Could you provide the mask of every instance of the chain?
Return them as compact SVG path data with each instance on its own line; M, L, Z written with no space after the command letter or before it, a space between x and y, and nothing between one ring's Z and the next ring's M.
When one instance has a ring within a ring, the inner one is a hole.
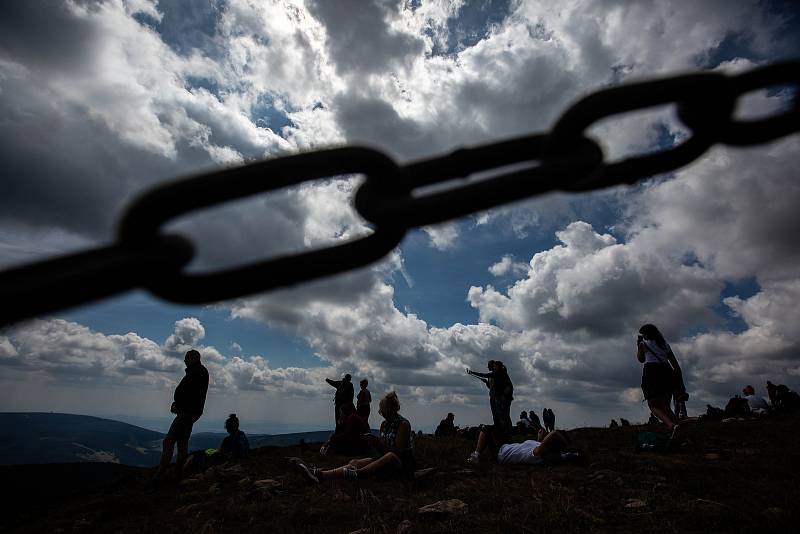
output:
M165 184L144 194L127 209L120 222L117 243L0 272L0 326L31 317L141 287L164 299L182 303L208 303L292 285L364 266L377 261L396 247L409 229L437 223L552 191L580 192L633 183L658 174L673 171L694 161L715 144L742 146L769 142L800 130L800 62L792 60L731 76L718 73L697 73L613 87L588 95L565 110L551 131L471 148L401 166L377 150L360 147L328 149L262 161ZM343 174L364 174L367 178L354 195L355 210L373 225L373 233L344 243L207 274L187 274L184 269L194 255L194 247L186 238L160 232L166 222L182 214L264 192ZM677 105L677 117L692 133L679 144L656 153L634 156L615 162L605 162L601 147L584 133L593 123L611 116L669 104ZM733 117L739 98L748 92L788 85L795 89L790 108L773 115L755 120L739 120ZM482 180L467 180L443 190L442 184L494 169L498 173Z

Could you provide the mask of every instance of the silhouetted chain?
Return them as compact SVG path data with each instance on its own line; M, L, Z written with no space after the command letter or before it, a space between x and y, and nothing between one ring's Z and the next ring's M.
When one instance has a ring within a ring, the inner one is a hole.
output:
M612 87L587 96L568 108L549 133L541 133L471 148L401 166L377 149L346 147L292 155L231 168L159 186L134 201L121 220L116 244L0 272L0 325L140 287L163 298L182 303L208 303L287 286L368 265L386 255L398 245L409 228L433 224L551 191L588 191L621 184L632 184L647 177L679 169L698 158L715 143L737 146L763 143L800 131L800 62L794 61L759 68L733 76L705 72ZM366 178L353 199L358 212L375 227L371 234L340 244L208 274L187 274L183 269L193 257L194 246L185 238L160 231L166 222L191 211L309 181L347 174L364 174ZM584 133L592 124L609 116L670 104L677 104L678 118L692 133L677 145L657 152L606 163L600 146ZM737 101L744 93L787 85L795 87L790 108L758 120L739 120L734 117ZM443 183L494 170L497 174L443 188Z

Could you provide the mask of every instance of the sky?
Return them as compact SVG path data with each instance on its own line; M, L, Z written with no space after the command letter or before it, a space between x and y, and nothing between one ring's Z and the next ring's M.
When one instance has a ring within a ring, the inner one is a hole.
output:
M800 254L795 235L800 227L800 138L796 135L749 148L714 147L688 167L629 186L578 194L552 193L410 232L397 249L376 264L304 285L202 306L176 305L137 290L0 329L0 411L53 411L105 416L163 431L169 426L171 394L183 374L183 353L198 348L212 377L205 415L194 428L221 431L226 414L238 413L244 431L274 433L331 428L332 388L323 380L348 374L369 380L376 427L378 398L394 389L413 428L429 431L451 410L460 426L491 422L486 388L463 369L484 369L487 359L503 360L516 387L512 412L551 407L561 428L608 424L611 418L646 419L634 346L638 327L649 322L661 328L682 366L694 415L753 384L762 396L766 379L800 389ZM195 173L326 147L360 144L381 150L401 164L452 150L549 129L572 101L609 85L697 70L736 72L800 55L800 17L791 2L766 1L474 0L15 0L0 4L0 269L113 242L118 217L133 198L156 185ZM198 249L189 271L202 272L351 239L371 231L350 203L363 176L336 176L194 213L171 222L168 228L189 237ZM589 130L610 159L669 147L687 134L670 105L600 121ZM740 98L737 117L760 117L788 105L794 89L777 87Z

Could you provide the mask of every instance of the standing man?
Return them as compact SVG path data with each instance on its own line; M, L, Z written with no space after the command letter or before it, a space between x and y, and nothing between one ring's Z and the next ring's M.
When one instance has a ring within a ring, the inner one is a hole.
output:
M547 432L551 432L555 430L555 416L553 410L548 408L543 409L542 421Z
M491 360L489 364L490 373L479 373L466 369L467 374L488 380L487 384L490 388L490 402L492 410L493 422L496 428L503 431L505 436L510 437L512 429L512 422L510 416L510 408L513 397L513 385L503 363L499 361Z
M363 419L367 424L370 414L371 394L367 388L368 384L368 380L363 378L360 382L360 391L357 397L357 403L356 405L357 415Z
M326 382L336 389L336 392L334 397L335 411L335 428L338 429L339 425L340 409L343 404L349 403L353 403L354 395L354 389L351 380L351 374L345 374L342 380L336 381L326 378Z
M162 453L159 467L156 477L160 477L170 464L175 446L177 443L178 453L176 467L178 477L180 477L183 465L188 455L188 445L193 425L202 415L209 382L209 375L207 370L201 363L201 354L193 349L186 352L184 360L186 366L185 375L175 389L171 412L176 415L162 443Z
M474 372L467 368L466 371L469 375L478 377L487 387L489 391L490 408L494 425L498 425L500 421L498 414L495 399L494 374L494 369L495 361L490 359L487 363L488 373L480 373Z

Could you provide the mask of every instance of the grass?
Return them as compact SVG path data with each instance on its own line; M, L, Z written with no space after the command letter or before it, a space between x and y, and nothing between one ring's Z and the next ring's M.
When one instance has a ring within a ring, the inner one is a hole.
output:
M441 440L427 437L417 441L417 457L421 467L437 466L437 472L417 481L337 481L309 487L290 467L284 457L296 455L326 468L347 462L346 458L320 457L314 447L302 452L298 447L256 449L244 464L242 474L224 479L204 478L190 484L146 490L147 470L129 470L101 488L79 490L75 495L44 500L18 498L13 512L0 518L0 532L274 532L284 534L299 532L349 532L361 529L393 534L402 520L411 520L414 532L673 532L789 531L798 521L800 449L800 419L789 416L762 420L687 425L680 450L670 454L634 452L633 443L639 428L578 429L570 433L574 443L584 451L587 459L581 465L501 466L488 461L473 467L464 461L475 444L464 439ZM470 506L466 515L428 519L419 518L417 508L444 499L460 499ZM253 489L252 481L269 478L280 482L281 486L266 493ZM48 488L80 486L79 465L68 480L53 481Z

